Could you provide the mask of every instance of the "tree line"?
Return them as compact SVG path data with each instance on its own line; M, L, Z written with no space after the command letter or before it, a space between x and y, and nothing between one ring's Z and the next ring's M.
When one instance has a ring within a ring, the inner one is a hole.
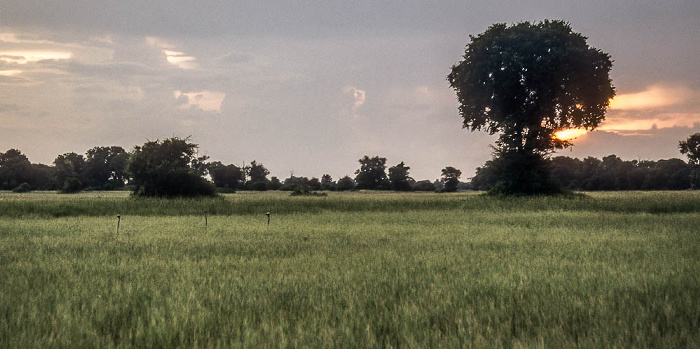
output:
M347 176L334 180L329 174L310 178L291 175L283 180L270 175L270 171L261 163L254 161L247 165L239 166L218 161L209 161L209 157L197 155L198 145L190 142L188 138L173 137L162 141L150 141L128 152L120 146L93 147L84 154L67 153L57 156L52 165L32 164L20 150L12 149L0 154L0 190L23 192L34 190L57 190L64 193L72 193L84 190L132 190L136 195L161 197L207 195L214 195L218 192L229 193L241 190L279 190L307 194L317 191L378 190L411 191L436 191L453 192L461 189L490 190L499 184L503 170L501 161L491 160L477 170L469 182L459 182L463 172L451 166L443 168L439 180L416 180L410 176L410 167L403 162L388 167L386 158L377 156L361 158L354 177ZM688 162L676 158L660 160L623 160L614 154L599 159L590 156L583 159L560 156L548 159L546 163L547 180L562 188L587 191L608 190L679 190L700 188L700 132L679 143L680 152L688 156Z
M316 191L343 191L359 189L409 191L456 191L460 185L461 171L453 167L443 168L441 179L432 182L427 180L416 181L409 174L410 167L403 162L387 168L387 158L365 156L359 160L360 166L355 173L355 177L345 176L336 181L328 174L323 174L320 179L294 176L281 180L276 176L269 177L270 171L261 163L254 161L246 165L225 164L219 161L209 161L209 157L197 155L198 145L190 142L188 138L173 137L160 141L150 141L128 152L120 146L93 147L83 155L72 152L57 156L52 165L34 164L19 150L12 149L0 154L0 190L12 190L16 192L25 192L33 190L57 190L63 193L73 193L85 190L116 190L131 189L136 195L163 197L209 195L214 195L218 192L229 193L241 190L282 190L306 194Z

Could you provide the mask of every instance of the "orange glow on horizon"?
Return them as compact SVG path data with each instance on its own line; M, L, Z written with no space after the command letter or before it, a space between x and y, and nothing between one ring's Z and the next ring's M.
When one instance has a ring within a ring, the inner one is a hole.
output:
M565 140L563 141L574 139L578 137L587 133L588 131L584 129L564 129L566 130L559 131L554 134L554 138L561 140Z

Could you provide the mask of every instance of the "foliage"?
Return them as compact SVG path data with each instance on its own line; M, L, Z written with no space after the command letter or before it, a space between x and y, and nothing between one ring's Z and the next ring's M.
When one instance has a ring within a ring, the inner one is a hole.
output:
M332 191L336 190L336 184L333 180L331 176L328 174L324 174L321 179L321 189L324 190Z
M110 146L108 147L94 147L87 151L84 166L84 177L88 186L94 189L117 189L123 187L127 179L126 170L126 166L129 155L122 147L116 146Z
M436 190L435 186L431 181L427 180L421 180L423 181L418 181L413 184L412 189L412 190L417 191L431 192Z
M409 175L410 167L405 165L403 161L395 166L389 168L388 173L388 178L391 184L392 189L396 191L412 191L412 184L416 182Z
M30 180L32 168L31 164L26 156L16 149L10 149L4 153L0 153L0 190L10 190L25 182L31 181Z
M245 173L242 169L232 164L225 165L220 162L212 162L206 166L215 186L218 188L226 188L234 191L237 189L242 188L245 180Z
M450 166L449 166L441 170L442 176L441 180L444 185L444 191L449 192L456 192L459 184L459 179L462 173L460 170Z
M135 185L134 194L138 196L170 197L183 196L215 196L216 192L214 185L203 178L202 173L193 167L196 160L197 144L189 143L189 139L174 137L159 141L150 141L141 146L135 147L128 163L127 170L131 175Z
M696 133L691 135L685 140L679 142L680 152L688 157L690 163L694 165L700 165L700 133Z
M12 190L15 193L23 193L30 192L32 189L28 182L23 182L23 183L16 187Z
M64 189L72 188L80 181L81 189L84 185L83 181L85 170L85 159L82 155L72 152L66 153L57 156L54 162L56 178L56 183L61 184L61 191L65 192ZM66 183L70 180L70 183L66 187ZM68 189L73 190L75 189Z
M78 178L74 177L70 177L66 179L65 180L61 188L60 193L67 194L71 194L80 192L83 188L83 184Z
M336 186L336 190L339 191L345 191L352 190L356 188L356 184L355 180L348 176L344 176L343 178L339 179Z
M249 190L264 191L268 189L267 185L268 181L267 177L270 173L268 169L265 168L263 164L259 164L255 161L252 161L249 166L246 167L246 171L250 180L246 184L246 186Z
M691 135L685 140L679 142L680 152L688 157L688 161L691 166L690 175L690 180L692 189L700 188L700 133L696 133Z
M558 156L551 159L547 165L551 170L549 178L558 186L571 190L584 190L588 191L607 190L682 190L691 188L690 175L693 167L679 159L669 159L654 161L623 160L615 155L609 155L599 159L590 156L582 160L563 156ZM488 190L497 184L499 179L496 173L501 170L497 161L487 161L486 166L478 168L471 184L476 190Z
M375 156L371 158L365 155L362 159L358 160L360 164L360 168L354 173L356 174L355 181L358 189L388 189L386 184L387 178L386 171L386 158Z
M500 183L496 192L503 194L523 194L546 193L555 191L548 179L545 157L552 150L566 147L572 144L554 137L555 132L565 129L582 127L588 129L596 128L603 119L610 100L615 94L609 75L612 63L608 54L588 46L585 37L572 31L570 25L562 21L546 21L535 23L523 22L509 27L504 24L495 24L479 36L471 36L462 61L453 66L448 78L451 87L455 89L460 104L459 111L463 119L463 126L473 131L483 129L492 134L500 133L494 160L503 169L498 174ZM521 173L520 169L528 169L527 173Z

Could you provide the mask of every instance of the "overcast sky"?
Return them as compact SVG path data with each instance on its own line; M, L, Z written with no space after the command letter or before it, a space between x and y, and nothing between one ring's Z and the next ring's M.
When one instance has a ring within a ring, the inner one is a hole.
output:
M290 176L352 175L363 155L387 157L389 167L404 160L414 178L436 180L445 166L458 167L469 177L490 157L494 136L462 129L455 96L445 79L452 65L460 60L470 36L484 32L492 23L564 19L589 39L589 44L610 54L614 60L612 76L618 95L599 130L577 138L574 147L559 154L578 157L616 154L624 159L655 159L681 157L676 144L700 129L700 0L574 1L414 1L212 1L0 0L0 152L17 147L33 162L50 164L57 155L68 152L82 153L94 146L121 145L128 150L149 140L188 135L210 159L235 164L256 160L281 179Z

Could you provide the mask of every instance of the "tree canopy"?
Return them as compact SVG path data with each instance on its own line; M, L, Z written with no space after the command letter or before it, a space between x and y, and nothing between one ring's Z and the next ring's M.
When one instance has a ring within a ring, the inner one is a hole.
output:
M553 137L557 131L572 128L595 129L603 119L610 99L616 94L609 75L612 63L609 55L588 45L586 37L572 31L570 25L562 21L545 21L537 23L524 22L509 26L502 24L494 24L483 33L476 36L471 36L462 61L453 66L447 78L458 97L460 114L463 119L463 127L472 130L485 130L492 134L499 133L494 161L502 162L501 187L505 193L537 193L547 190L546 177L548 172L544 158L552 150L569 146L571 142Z
M141 146L135 146L127 166L127 170L131 175L135 185L134 194L141 196L170 197L181 196L212 196L216 194L215 186L203 177L198 165L201 159L196 156L198 146L185 139L174 137L159 141L150 141Z
M358 189L387 189L390 185L387 180L386 167L386 158L375 156L371 158L365 155L363 158L358 160L361 166L355 173L356 175L355 180Z

